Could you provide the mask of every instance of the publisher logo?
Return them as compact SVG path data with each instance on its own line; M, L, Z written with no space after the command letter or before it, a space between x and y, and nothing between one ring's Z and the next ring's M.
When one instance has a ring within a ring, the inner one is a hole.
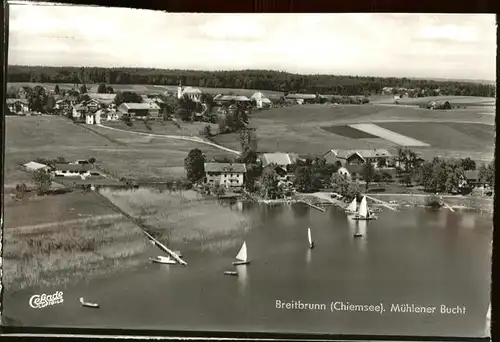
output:
M33 308L45 308L45 307L54 305L59 304L63 302L63 292L61 291L57 291L57 292L51 295L44 294L38 295L34 295L31 297L29 301L29 305Z

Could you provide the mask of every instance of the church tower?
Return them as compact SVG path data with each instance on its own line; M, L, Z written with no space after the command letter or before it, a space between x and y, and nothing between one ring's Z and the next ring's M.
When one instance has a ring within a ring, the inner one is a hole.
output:
M180 81L179 84L177 92L177 96L179 100L180 99L182 98L182 81Z

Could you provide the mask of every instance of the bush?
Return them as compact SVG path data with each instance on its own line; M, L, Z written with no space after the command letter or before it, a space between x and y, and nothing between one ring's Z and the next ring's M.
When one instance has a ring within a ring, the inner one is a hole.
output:
M441 198L437 195L430 195L425 198L425 205L429 207L435 208L439 208L443 206L443 202Z

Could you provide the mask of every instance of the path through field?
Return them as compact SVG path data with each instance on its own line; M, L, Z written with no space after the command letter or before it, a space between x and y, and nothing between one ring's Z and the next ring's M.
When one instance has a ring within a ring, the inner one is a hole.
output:
M140 135L150 137L159 138L163 138L188 141L212 146L225 151L233 153L239 155L242 153L241 152L227 148L212 142L206 141L199 137L190 136L170 135L157 134L137 132L128 131L120 129L114 128L100 124L96 126L103 128L131 134Z

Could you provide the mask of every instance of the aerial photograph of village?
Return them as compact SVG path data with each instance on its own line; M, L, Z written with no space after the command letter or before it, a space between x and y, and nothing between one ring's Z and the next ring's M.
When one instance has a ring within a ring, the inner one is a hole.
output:
M496 27L494 14L179 14L122 8L17 4L9 6L8 68L5 105L5 145L3 203L2 324L14 327L58 327L278 333L489 337L491 258L493 224L496 67Z

